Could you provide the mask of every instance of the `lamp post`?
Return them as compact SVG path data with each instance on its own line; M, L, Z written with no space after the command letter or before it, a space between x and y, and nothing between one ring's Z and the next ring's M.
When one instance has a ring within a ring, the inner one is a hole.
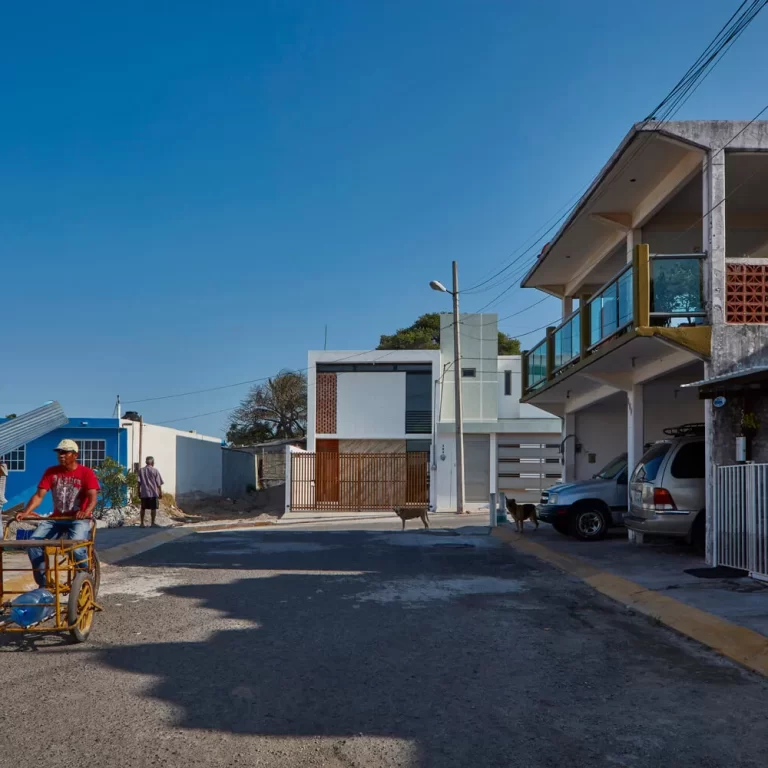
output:
M463 514L465 497L463 446L462 383L461 379L460 330L458 275L457 261L452 261L453 290L448 290L440 281L431 281L429 285L434 290L452 295L453 301L454 355L455 405L456 462L457 514Z

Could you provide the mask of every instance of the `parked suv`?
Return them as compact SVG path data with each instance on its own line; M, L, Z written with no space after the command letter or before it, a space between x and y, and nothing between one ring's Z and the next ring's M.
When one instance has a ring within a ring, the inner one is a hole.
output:
M627 510L627 454L623 453L615 458L590 480L557 485L543 492L538 513L540 519L551 524L560 533L572 535L582 540L596 540L604 537L609 527L620 525Z
M703 547L705 536L705 446L703 425L689 424L665 431L672 439L656 443L647 450L634 470L630 483L630 497L629 512L625 518L625 525L634 532L679 537Z

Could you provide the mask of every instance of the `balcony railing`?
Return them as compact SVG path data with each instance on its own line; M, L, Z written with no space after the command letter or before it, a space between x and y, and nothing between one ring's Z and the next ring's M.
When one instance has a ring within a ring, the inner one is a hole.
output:
M703 285L703 264L706 254L669 254L649 255L647 246L637 246L633 263L623 268L617 275L557 326L547 330L547 337L531 350L523 353L523 377L525 393L529 393L596 351L604 344L634 328L646 326L665 327L682 327L708 324Z

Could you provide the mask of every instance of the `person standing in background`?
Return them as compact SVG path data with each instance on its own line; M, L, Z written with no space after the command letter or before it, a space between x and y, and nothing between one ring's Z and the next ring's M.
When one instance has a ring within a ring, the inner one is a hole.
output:
M151 515L151 526L156 527L156 514L158 507L159 499L162 498L162 491L163 479L159 472L154 466L154 459L151 455L146 458L146 465L139 470L138 478L139 488L139 494L141 502L140 519L140 527L145 527L145 511L150 509Z

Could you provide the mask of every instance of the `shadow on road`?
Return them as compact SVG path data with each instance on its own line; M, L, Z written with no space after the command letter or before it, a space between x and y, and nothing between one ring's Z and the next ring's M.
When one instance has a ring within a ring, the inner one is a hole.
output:
M501 548L449 549L377 545L372 535L357 534L343 549L330 546L337 538L315 534L302 553L289 549L255 552L242 567L278 570L274 576L226 583L188 584L163 590L169 596L193 602L233 621L233 628L215 631L203 642L182 641L108 647L97 654L111 668L156 678L147 694L175 707L179 727L237 734L288 737L391 737L413 743L417 757L404 765L426 767L527 765L564 766L613 764L607 755L662 759L666 744L649 736L635 737L632 725L604 728L629 709L651 707L651 723L674 722L677 739L700 739L716 765L730 750L712 737L709 713L689 709L704 685L731 691L744 690L743 674L731 667L700 660L645 623L618 615L613 606L563 578ZM190 559L189 547L176 544L140 561L142 566L172 566ZM205 568L218 569L216 547L208 540ZM260 545L297 543L295 535L259 539ZM496 593L460 588L482 578ZM701 764L694 753L676 763L682 766ZM459 584L449 600L439 590ZM739 720L724 713L726 730Z

